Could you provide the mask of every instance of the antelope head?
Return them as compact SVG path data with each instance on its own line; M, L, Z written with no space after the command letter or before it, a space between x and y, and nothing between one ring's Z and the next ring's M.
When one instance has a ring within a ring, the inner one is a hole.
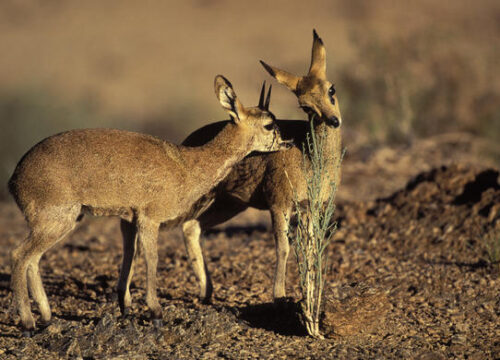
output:
M245 138L248 142L250 148L254 151L269 152L281 150L288 148L290 143L282 139L274 116L269 110L271 91L271 86L265 97L265 81L262 88L258 107L244 107L237 97L232 85L227 79L220 75L215 78L215 92L222 106L229 114L235 125L246 134Z
M313 29L313 44L310 68L306 76L297 76L288 72L269 65L262 61L260 62L268 72L272 76L279 82L294 92L298 99L299 105L308 116L309 120L323 122L335 128L339 127L342 121L335 89L333 84L328 81L326 77L326 51L322 40L317 34Z

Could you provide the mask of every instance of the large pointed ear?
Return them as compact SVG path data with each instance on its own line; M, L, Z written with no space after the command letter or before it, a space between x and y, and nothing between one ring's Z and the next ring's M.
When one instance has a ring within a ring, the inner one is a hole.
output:
M313 30L313 37L314 37L312 50L311 63L309 71L309 75L311 75L322 79L326 79L326 53L324 45L322 40L317 34L315 30Z
M214 85L216 95L219 101L222 106L230 115L232 119L236 122L243 120L245 112L245 110L243 106L237 97L233 89L232 85L225 77L221 75L217 75L215 78Z
M268 73L276 79L280 83L286 86L292 91L296 91L298 83L301 78L292 74L288 72L271 66L267 64L261 60L260 62L264 68L268 71Z

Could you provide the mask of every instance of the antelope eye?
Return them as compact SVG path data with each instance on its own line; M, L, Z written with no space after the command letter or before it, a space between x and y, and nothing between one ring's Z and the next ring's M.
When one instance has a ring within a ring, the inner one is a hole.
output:
M328 92L330 96L333 96L335 93L335 89L333 85L329 88L329 91Z
M263 112L260 119L263 121L265 121L271 119L272 121L276 121L276 118L274 114L270 112Z

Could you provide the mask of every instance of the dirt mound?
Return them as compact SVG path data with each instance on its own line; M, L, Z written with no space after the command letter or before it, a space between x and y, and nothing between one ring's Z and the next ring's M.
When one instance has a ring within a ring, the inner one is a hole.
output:
M483 236L500 225L500 186L498 182L499 171L492 169L475 169L469 166L453 165L448 167L444 166L419 174L407 184L405 188L388 197L369 202L344 207L344 215L340 210L340 222L351 225L356 224L364 224L367 238L386 239L387 245L402 253L409 251L415 256L424 256L427 260L469 263L480 262L485 256L482 240Z
M492 339L500 333L500 286L498 278L498 263L493 264L489 261L484 239L490 232L500 236L500 188L497 170L456 165L435 169L419 174L402 189L389 197L370 202L349 204L339 207L341 228L336 235L331 254L334 275L326 298L324 327L331 337L343 341L389 341L397 351L407 350L390 354L397 356L415 356L417 349L426 350L435 355L459 357L482 354L486 350L498 353L500 343Z
M360 201L373 200L380 197L387 197L406 186L409 178L416 178L420 174L429 172L442 166L452 166L459 164L472 168L480 167L485 168L498 167L500 156L500 148L498 144L467 133L451 133L423 139L416 139L409 145L373 147L346 141L347 147L347 154L344 160L342 183L339 194L339 199L346 201Z

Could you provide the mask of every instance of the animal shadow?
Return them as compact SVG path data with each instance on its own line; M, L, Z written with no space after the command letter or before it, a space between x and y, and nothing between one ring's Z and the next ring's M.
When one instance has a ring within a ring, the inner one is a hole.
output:
M4 273L0 273L0 290L10 290L10 284L11 278L10 274Z
M257 224L256 225L246 226L229 226L225 228L221 229L215 228L207 229L204 234L208 236L211 235L217 235L220 233L225 233L229 237L240 235L245 235L250 236L254 232L265 232L268 230L265 224Z
M272 303L252 304L241 307L238 308L238 318L246 323L251 327L255 328L259 328L274 332L282 335L303 336L308 335L301 321L300 314L300 306L292 300L286 300L286 301L278 305Z

